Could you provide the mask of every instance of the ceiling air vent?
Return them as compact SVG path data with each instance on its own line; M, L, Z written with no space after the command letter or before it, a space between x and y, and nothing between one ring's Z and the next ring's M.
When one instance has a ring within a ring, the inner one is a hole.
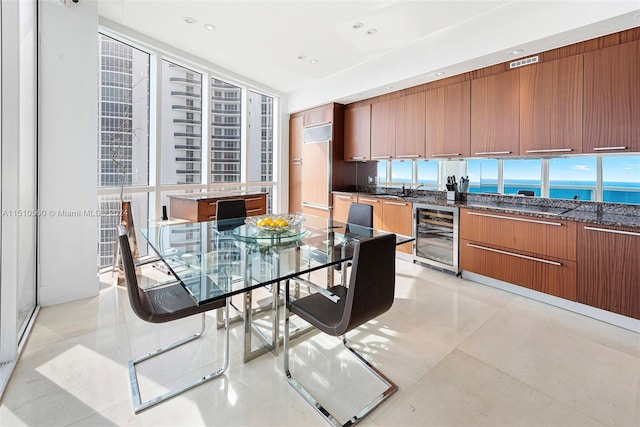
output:
M527 58L526 58L511 62L510 65L510 69L511 69L528 65L539 62L538 61L539 56L535 56Z

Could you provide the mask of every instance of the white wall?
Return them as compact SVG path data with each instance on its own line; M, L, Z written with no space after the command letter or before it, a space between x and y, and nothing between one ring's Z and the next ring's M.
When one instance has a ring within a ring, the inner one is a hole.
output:
M98 76L98 25L97 4L92 1L83 1L70 7L64 7L55 0L41 0L40 7L39 108L39 208L48 215L41 218L39 236L39 304L46 306L97 295L98 291L97 266L97 217L85 215L84 211L97 209L97 100ZM80 216L63 215L60 211L80 212Z

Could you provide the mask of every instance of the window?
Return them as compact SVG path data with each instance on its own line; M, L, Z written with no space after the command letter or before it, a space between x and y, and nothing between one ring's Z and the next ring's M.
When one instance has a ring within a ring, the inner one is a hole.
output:
M602 188L603 192L602 199L605 202L623 203L632 204L640 204L640 156L612 156L602 158Z
M563 199L590 200L596 200L597 160L595 157L570 157L566 158L553 158L548 160L549 164L549 198Z
M504 160L503 166L504 188L503 194L517 194L519 190L530 190L534 191L535 196L540 197L541 193L541 184L542 176L541 159L510 159Z
M247 155L248 181L273 181L273 98L265 95L250 91L249 94L249 132L247 146Z
M413 161L393 160L391 162L391 182L399 184L408 183L413 183Z
M437 189L438 184L438 180L439 162L437 161L417 160L417 183L428 189Z
M241 182L241 172L240 168L233 169L226 167L229 163L225 158L224 154L234 153L240 156L241 152L241 115L242 103L241 98L242 88L233 85L218 79L212 79L211 84L211 91L212 95L211 104L216 106L216 104L235 107L228 110L225 106L224 113L214 115L211 123L212 133L214 137L211 149L211 167L210 182ZM222 159L217 153L222 153ZM220 138L224 139L224 142L219 141Z
M469 159L467 162L467 171L466 175L469 179L469 192L474 193L498 193L498 160L494 159Z
M138 48L115 38L99 34L100 47L99 128L98 166L99 194L99 208L105 210L119 210L121 185L125 186L124 199L133 201L132 211L138 228L145 227L149 219L159 217L160 207L169 203L167 195L195 191L232 191L253 190L270 191L273 185L274 111L277 102L275 98L217 79L197 70L198 66L187 67L179 65L162 53L150 47ZM115 226L120 219L115 216L100 218L99 266L103 267L112 264L115 239ZM202 110L202 90L207 84L211 90L211 109ZM150 69L150 52L160 58L160 70ZM157 130L158 145L148 139L150 126ZM150 104L150 90L160 94L158 106ZM202 140L202 123L210 129L209 140ZM258 188L251 187L246 184L248 180L266 182ZM251 105L242 101L247 97L254 101L257 109L250 111ZM150 117L162 118L160 124L150 123ZM203 171L210 155L211 161L205 177ZM146 254L146 247L139 246L140 254ZM243 151L244 136L248 149ZM149 163L149 153L153 153L154 157ZM158 85L150 89L150 81ZM116 163L111 157L117 152ZM150 115L151 108L159 110ZM269 194L268 207L272 203Z

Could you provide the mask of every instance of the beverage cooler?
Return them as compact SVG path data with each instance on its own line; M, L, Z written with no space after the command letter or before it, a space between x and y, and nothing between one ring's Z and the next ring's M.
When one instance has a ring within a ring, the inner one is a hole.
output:
M414 204L414 234L415 238L414 255L416 261L435 266L459 274L458 263L459 211L458 207L420 204Z

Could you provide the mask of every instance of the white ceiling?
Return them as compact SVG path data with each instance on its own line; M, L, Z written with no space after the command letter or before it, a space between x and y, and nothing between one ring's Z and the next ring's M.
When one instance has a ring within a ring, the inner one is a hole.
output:
M195 56L288 96L288 111L295 111L332 101L347 103L464 72L640 25L640 0L624 1L360 1L299 0L295 1L149 0L97 0L100 16ZM196 24L185 24L183 17L195 18ZM215 25L215 31L204 30L205 23ZM508 55L514 49L523 49L519 55ZM351 27L357 22L364 24L359 30ZM377 29L376 35L366 35L369 29ZM441 77L433 76L437 71L445 71Z

